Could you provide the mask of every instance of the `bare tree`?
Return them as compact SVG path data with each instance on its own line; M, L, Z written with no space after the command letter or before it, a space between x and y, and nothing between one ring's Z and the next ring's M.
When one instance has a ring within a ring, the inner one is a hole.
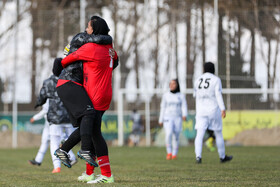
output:
M136 80L136 87L139 88L140 88L139 77L139 67L140 63L139 65L138 49L138 30L139 32L138 25L138 19L139 19L137 10L137 6L138 0L134 0L134 36L133 34L134 42L134 51L135 59L134 57L135 63Z
M175 63L175 74L177 78L178 76L178 34L177 27L178 19L177 21L178 7L178 2L176 1L172 1L171 8L171 28L172 34L171 41L173 45L172 46L174 47L174 51L172 48L172 55L173 56L175 57L172 59Z
M159 24L160 26L159 19L160 13L159 0L157 0L157 8L156 12L157 10L156 17L156 33L155 31L156 39L156 47L154 51L155 64L154 77L154 88L157 88L158 82L159 84L158 79L158 72L159 60L158 56L159 50Z
M32 0L31 3L30 10L32 18L31 27L33 32L32 39L32 51L31 64L32 62L31 71L32 72L31 79L31 105L35 106L36 98L35 90L36 88L36 69L37 71L36 62L36 51L37 49L36 44L36 40L39 36L38 21L38 4L37 0Z
M206 47L205 44L205 25L204 21L205 23L204 18L204 1L202 1L204 0L200 1L201 5L201 22L202 26L201 30L202 44L201 48L202 52L202 58L204 64L206 61L206 57L205 52L206 54L205 47Z
M190 0L186 0L186 28L187 26L186 33L186 58L187 68L186 73L187 71L187 77L186 84L187 88L191 88L192 86L192 77L194 70L194 64L191 59L191 24L191 4Z

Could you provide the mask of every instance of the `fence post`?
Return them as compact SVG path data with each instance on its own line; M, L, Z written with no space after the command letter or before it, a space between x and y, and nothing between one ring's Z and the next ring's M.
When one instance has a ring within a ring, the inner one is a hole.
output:
M146 146L150 146L151 145L151 141L150 126L150 102L148 98L148 96L145 101L145 120L146 118L145 122L147 123L145 123L146 127L145 125L146 131Z
M118 93L118 146L123 146L124 144L124 135L123 128L124 130L123 125L123 91L121 88Z

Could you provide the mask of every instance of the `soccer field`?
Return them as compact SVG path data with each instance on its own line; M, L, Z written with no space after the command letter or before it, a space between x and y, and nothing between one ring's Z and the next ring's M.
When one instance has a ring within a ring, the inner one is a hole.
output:
M111 167L115 179L115 183L105 185L108 186L280 186L280 163L279 159L280 147L226 147L227 152L235 157L231 162L222 164L219 161L217 152L209 152L204 146L202 164L199 165L195 163L194 146L188 147L180 147L177 160L173 160L169 161L165 160L165 149L154 147L135 147L131 148L127 147L109 147ZM47 153L41 167L33 166L28 163L28 160L36 156L37 148L32 149L1 149L0 166L0 186L69 186L93 186L85 183L81 183L77 181L77 177L85 170L85 162L81 160L70 169L63 166L60 174L51 174L53 168L49 151ZM94 173L99 174L100 170L97 168ZM79 147L75 147L75 153ZM105 186L101 184L96 186Z

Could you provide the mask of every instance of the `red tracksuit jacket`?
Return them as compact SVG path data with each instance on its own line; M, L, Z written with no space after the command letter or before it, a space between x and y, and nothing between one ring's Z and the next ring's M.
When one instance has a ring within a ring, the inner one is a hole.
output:
M118 58L116 53L113 48L112 45L101 45L93 43L86 43L76 51L72 53L63 59L61 63L63 67L65 67L70 64L74 62L79 60L83 61L83 79L84 77L83 85L89 96L92 102L95 109L97 110L104 111L108 109L111 101L112 95L112 78L113 62ZM113 57L112 51L116 54Z

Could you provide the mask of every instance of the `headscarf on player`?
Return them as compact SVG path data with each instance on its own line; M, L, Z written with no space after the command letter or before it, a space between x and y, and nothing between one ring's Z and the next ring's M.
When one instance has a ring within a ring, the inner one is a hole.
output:
M177 77L176 79L172 79L171 81L175 81L177 86L174 90L169 90L173 93L181 92L180 91L180 87L179 82Z
M108 35L108 33L110 30L105 20L98 16L92 16L91 19L91 25L93 29L93 34L98 35Z

